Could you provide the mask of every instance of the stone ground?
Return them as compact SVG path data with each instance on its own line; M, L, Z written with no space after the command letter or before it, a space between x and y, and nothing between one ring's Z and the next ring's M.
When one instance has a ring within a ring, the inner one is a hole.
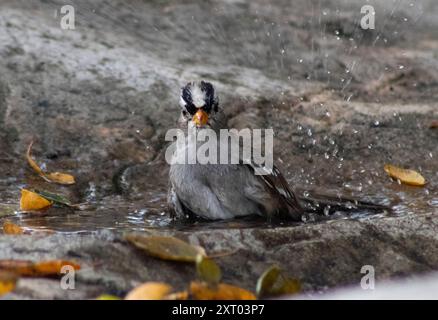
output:
M62 1L3 0L0 5L0 186L0 219L10 219L31 229L53 229L54 235L0 236L0 259L75 259L85 267L77 275L77 290L61 291L57 279L21 279L17 289L9 298L92 298L101 293L124 294L136 284L150 280L164 280L181 289L193 278L193 266L154 260L123 242L122 233L127 231L172 234L204 246L208 252L238 252L216 259L223 269L225 281L251 289L265 268L276 262L302 282L305 293L312 294L332 288L359 284L361 265L374 265L378 280L408 277L438 269L437 223L438 219L438 129L429 128L433 119L438 119L438 4L434 1L369 1L376 9L376 30L363 30L358 26L362 1L270 1L176 1L71 1L76 10L76 30L61 30L55 11L61 9ZM373 200L392 206L394 213L377 216L340 216L325 222L277 226L239 222L172 227L166 219L164 208L168 166L162 158L165 149L164 132L173 127L177 117L179 88L192 79L205 79L214 83L232 127L272 127L275 132L275 159L291 185L300 190L317 189ZM38 187L65 194L75 203L90 202L96 210L72 213L56 208L42 215L8 214L16 209L21 187ZM73 172L79 182L70 188L45 184L29 170L23 156L30 140L35 140L34 155L48 170ZM382 170L386 162L417 169L429 180L425 188L406 187L390 180Z

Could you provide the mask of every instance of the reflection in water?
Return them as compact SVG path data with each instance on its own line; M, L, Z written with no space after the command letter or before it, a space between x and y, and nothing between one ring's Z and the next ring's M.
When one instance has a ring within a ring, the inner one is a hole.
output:
M184 224L172 222L167 213L166 192L164 187L146 191L129 199L119 195L108 196L98 201L93 197L88 197L89 202L83 211L73 211L67 208L59 208L53 207L43 212L37 213L18 213L19 194L16 181L4 180L0 182L0 221L8 219L24 227L34 230L51 230L64 233L88 233L103 229L123 231L144 231L158 228L163 229L200 230L223 228L248 228L252 227L267 228L296 225L299 223L291 222L271 223L261 218L254 217L225 221L214 222L198 221ZM358 212L347 214L338 211L328 217L309 218L307 223L321 223L341 219L370 219L383 218L389 215L425 214L438 211L438 184L431 180L425 188L401 185L388 179L381 183L377 183L367 188L366 193L378 196L371 198L363 198L364 191L346 184L340 191L345 195L361 198L368 201L375 201L392 207L393 213L372 214L368 212ZM336 194L336 190L329 190L319 189L318 191ZM433 176L432 172L425 172L426 176Z

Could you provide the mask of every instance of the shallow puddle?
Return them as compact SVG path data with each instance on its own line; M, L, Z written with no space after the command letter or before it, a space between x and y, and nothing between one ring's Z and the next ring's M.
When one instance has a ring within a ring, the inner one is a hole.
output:
M108 196L98 201L92 198L82 210L73 211L67 208L53 207L43 212L33 213L24 213L19 211L19 187L14 179L9 179L0 181L0 221L9 220L31 230L40 231L49 230L62 233L88 233L104 229L121 231L142 231L156 229L204 230L226 228L271 228L297 225L302 223L290 222L271 223L261 218L246 218L229 221L213 222L198 221L187 223L174 223L167 213L166 194L164 187L157 188L161 190L147 190L142 193L143 197L135 197L136 200L128 199L120 195ZM412 214L424 214L438 211L438 185L432 178L425 187L412 187L398 184L398 182L389 180L382 184L377 183L366 190L369 197L364 197L363 191L355 189L348 185L341 189L320 189L316 191L333 194L340 194L386 205L392 207L392 212L376 213L361 211L351 213L337 212L327 217L311 216L306 223L325 223L340 219L378 219L390 216L396 216ZM433 177L435 172L424 172L426 176Z

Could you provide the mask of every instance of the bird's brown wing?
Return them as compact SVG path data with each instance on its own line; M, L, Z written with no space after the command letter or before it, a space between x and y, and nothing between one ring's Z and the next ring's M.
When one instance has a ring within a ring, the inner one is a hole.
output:
M297 198L293 191L290 188L286 180L278 168L274 165L271 172L266 171L266 174L260 175L256 175L267 187L272 194L277 195L280 201L283 200L287 207L288 212L286 213L294 219L300 219L304 211L299 203ZM254 163L247 164L254 172L257 168L261 169Z

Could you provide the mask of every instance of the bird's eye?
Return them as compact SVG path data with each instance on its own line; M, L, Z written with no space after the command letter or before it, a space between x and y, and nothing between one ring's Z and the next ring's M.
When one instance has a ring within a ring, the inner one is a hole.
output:
M183 110L182 112L183 116L186 116L187 115L187 111Z

